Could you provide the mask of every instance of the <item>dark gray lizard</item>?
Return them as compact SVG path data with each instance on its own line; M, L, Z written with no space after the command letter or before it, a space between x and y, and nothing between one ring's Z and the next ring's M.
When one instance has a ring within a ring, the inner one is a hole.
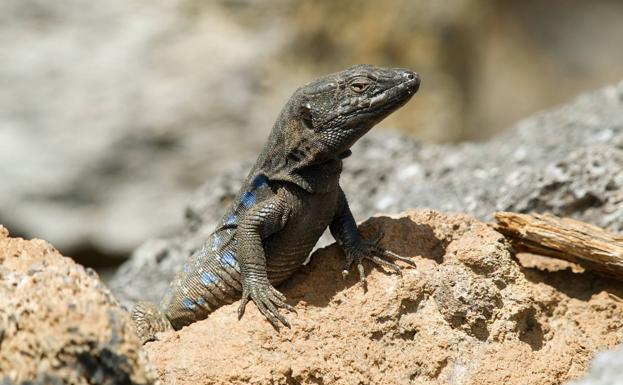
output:
M295 310L286 301L285 296L274 287L289 277L303 264L327 226L345 253L344 275L355 262L362 283L366 283L362 262L365 258L399 273L401 269L391 260L399 260L413 264L410 260L378 246L379 238L370 242L361 237L339 182L343 159L350 155L350 147L377 123L407 102L419 88L420 80L417 74L407 69L381 68L369 65L356 65L344 71L323 77L298 89L282 110L263 150L236 197L203 247L189 258L170 286L159 307L149 302L139 302L131 314L142 342L154 339L155 333L172 328L176 330L206 317L217 308L242 298L238 315L240 319L249 300L253 300L263 315L277 328L279 324L290 325L278 309Z

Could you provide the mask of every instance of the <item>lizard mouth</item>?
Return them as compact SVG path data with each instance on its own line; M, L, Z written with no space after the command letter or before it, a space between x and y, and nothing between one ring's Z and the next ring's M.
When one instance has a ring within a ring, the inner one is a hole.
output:
M371 98L369 106L370 112L374 113L374 111L391 111L403 105L418 91L421 81L418 74L407 70L405 70L400 76L405 79L381 93Z

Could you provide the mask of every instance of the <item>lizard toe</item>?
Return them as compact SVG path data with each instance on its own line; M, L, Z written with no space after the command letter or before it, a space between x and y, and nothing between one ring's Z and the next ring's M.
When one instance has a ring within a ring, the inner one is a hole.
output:
M285 302L287 297L276 289L267 280L264 282L256 282L248 289L243 290L243 299L239 308L239 320L244 313L244 309L247 303L251 300L255 303L258 309L271 323L278 331L280 323L289 328L290 324L284 316L279 312L278 308L284 308L293 311L293 307Z

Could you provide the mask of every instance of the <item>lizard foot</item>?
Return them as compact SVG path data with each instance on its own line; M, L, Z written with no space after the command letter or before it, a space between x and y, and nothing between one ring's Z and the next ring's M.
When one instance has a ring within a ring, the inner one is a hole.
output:
M375 238L371 240L365 240L361 239L358 243L344 248L346 259L342 275L346 277L352 264L355 263L358 270L361 284L365 286L365 275L362 261L365 259L369 260L378 265L386 267L392 270L398 274L402 274L400 267L394 261L396 260L404 262L412 266L416 266L415 262L411 259L399 255L378 245L384 236L382 229Z
M285 302L287 298L271 285L267 278L258 281L254 281L247 285L243 285L242 300L238 310L238 319L242 318L246 306L250 299L254 302L260 311L271 323L278 330L280 321L285 327L291 327L286 318L279 312L278 308L284 308L295 313L295 308Z
M139 301L135 306L131 314L131 318L135 326L136 332L142 344L147 342L156 340L156 333L174 329L168 319L156 304L145 301Z

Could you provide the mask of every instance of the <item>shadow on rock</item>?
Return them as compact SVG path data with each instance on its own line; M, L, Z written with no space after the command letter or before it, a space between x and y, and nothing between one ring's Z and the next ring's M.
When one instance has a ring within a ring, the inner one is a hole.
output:
M309 263L305 266L294 276L281 285L280 289L289 293L289 300L292 305L304 298L306 303L316 306L327 306L337 293L355 285L359 285L359 276L355 266L351 266L348 276L343 277L342 272L345 257L341 248L334 244L318 250L312 255ZM393 218L385 216L378 216L370 219L360 225L359 229L365 239L371 239L378 235L381 230L384 234L380 244L384 247L402 256L413 258L423 258L433 261L437 264L442 263L448 241L438 236L430 225L416 223L407 217L399 218ZM364 261L364 271L368 277L373 269L388 275L396 274L392 271L376 265L369 261ZM310 289L311 281L317 282L319 279L322 283L319 288ZM398 263L404 272L414 268L403 263ZM363 293L367 288L361 287Z

